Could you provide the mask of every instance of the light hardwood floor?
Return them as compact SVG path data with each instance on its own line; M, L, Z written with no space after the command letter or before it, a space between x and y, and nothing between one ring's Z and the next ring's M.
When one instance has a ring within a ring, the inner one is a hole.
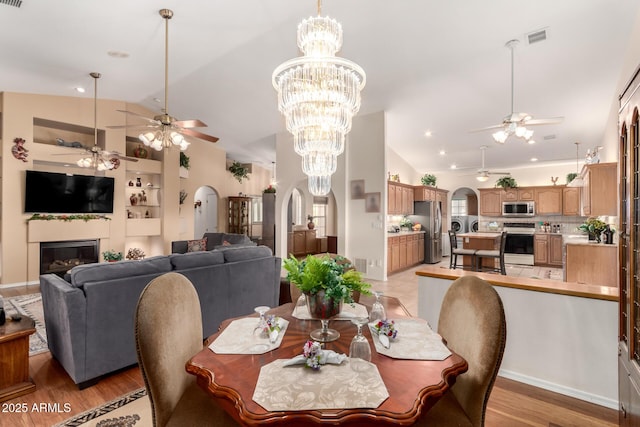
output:
M131 368L109 376L92 387L79 391L58 363L47 352L30 358L30 373L38 388L33 393L1 403L0 426L49 426L144 386L138 367ZM617 411L499 377L490 397L486 417L486 426L512 427L527 426L556 427L612 427L618 425ZM417 277L414 268L394 274L387 282L372 281L373 289L383 291L385 295L398 297L412 314L417 314ZM37 286L1 289L0 293L5 297L38 292ZM26 407L26 412L16 412L17 408ZM69 405L70 411L64 412L64 404Z

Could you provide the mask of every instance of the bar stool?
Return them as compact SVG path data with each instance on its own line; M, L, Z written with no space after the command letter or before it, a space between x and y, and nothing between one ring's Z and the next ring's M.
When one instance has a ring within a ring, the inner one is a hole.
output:
M500 242L500 250L476 250L476 271L488 271L499 272L503 275L506 275L506 269L505 265L504 256L506 241L507 232L503 231L501 235ZM499 259L499 268L492 268L483 270L482 265L482 258L490 258Z
M471 270L476 270L476 249L470 249L458 248L457 243L457 239L455 231L449 230L448 232L450 241L451 251L450 265L449 268L452 269L456 269L457 265L457 255L466 256L471 256L472 263Z

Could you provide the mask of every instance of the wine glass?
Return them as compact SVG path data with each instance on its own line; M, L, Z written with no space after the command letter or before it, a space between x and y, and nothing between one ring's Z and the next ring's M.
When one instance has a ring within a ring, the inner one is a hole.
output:
M369 320L365 317L352 319L351 320L357 327L357 335L355 335L351 342L349 350L350 366L355 370L360 370L365 368L366 364L361 363L362 361L371 362L371 347L366 337L362 333L362 326L367 324Z
M259 314L260 318L257 325L254 330L253 333L259 335L260 337L264 333L267 326L266 316L265 315L268 310L270 310L270 307L266 306L259 306L254 308L254 311Z
M386 313L384 307L380 301L380 297L384 294L380 291L374 291L374 293L376 300L372 305L371 311L369 317L370 322L373 322L386 319Z
M297 300L294 310L294 313L299 315L299 310L301 310L306 307L306 297L304 293L301 293Z

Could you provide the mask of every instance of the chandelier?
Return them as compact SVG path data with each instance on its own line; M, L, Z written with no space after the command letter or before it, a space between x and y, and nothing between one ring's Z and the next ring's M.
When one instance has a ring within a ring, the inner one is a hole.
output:
M334 56L342 46L342 26L334 19L321 16L321 1L318 0L318 16L305 19L298 25L297 36L297 43L304 56L288 60L275 69L272 76L273 87L278 91L278 110L285 116L286 128L293 135L295 152L302 157L302 170L308 177L309 191L314 195L319 196L328 194L331 187L331 176L336 170L338 157L344 150L346 134L351 130L352 117L359 111L361 103L360 93L366 82L365 72L360 66L348 60Z

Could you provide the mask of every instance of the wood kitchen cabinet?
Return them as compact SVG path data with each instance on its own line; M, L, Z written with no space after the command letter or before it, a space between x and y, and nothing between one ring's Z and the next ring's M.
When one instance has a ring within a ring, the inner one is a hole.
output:
M516 188L507 188L509 189L505 189L502 193L502 201L517 201L519 200L518 193L518 189Z
M585 165L580 173L583 180L583 185L581 191L581 212L582 216L594 216L609 215L613 216L617 215L618 192L617 191L617 163L600 163Z
M578 216L580 213L580 188L576 187L566 187L562 189L563 193L563 207L562 211L563 215L568 216Z
M518 193L518 201L534 201L535 199L535 193L534 188L526 187L520 187L517 189Z
M617 262L618 248L614 245L597 244L593 243L576 244L568 243L566 246L566 281L604 286L617 287Z
M563 257L562 250L563 252L562 243L562 235L549 235L548 257L548 261L550 265L559 266L563 266Z
M316 253L317 249L317 245L316 230L298 230L289 233L288 240L288 252L293 254L295 256L302 256Z
M412 233L404 235L388 237L387 266L387 275L423 262L424 260L424 243L425 233Z
M414 201L432 201L436 200L436 193L438 190L433 187L429 186L415 186L414 189Z
M550 187L536 187L534 191L536 206L535 205L536 215L562 215L563 209L563 193L562 191L563 187L552 186Z
M389 253L390 256L387 262L388 266L388 273L396 271L400 269L400 244L399 237L390 237L388 243L390 248Z
M441 212L442 218L443 218L447 217L448 211L448 191L446 190L437 189L436 192L436 201L440 202L441 204Z
M414 190L414 186L388 181L388 214L393 215L409 215L413 214Z
M549 240L547 234L535 234L534 237L534 265L544 265L548 264L549 256L548 258L549 246Z
M502 196L503 190L499 189L479 189L480 195L480 215L487 216L502 216Z

